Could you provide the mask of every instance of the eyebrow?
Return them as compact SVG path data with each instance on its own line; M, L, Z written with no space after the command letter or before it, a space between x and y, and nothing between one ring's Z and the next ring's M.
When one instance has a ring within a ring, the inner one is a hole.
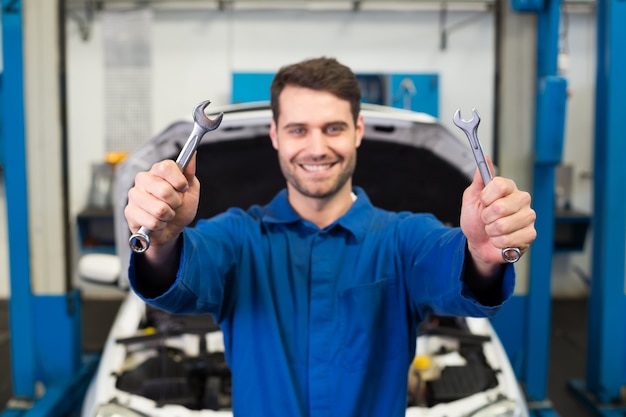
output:
M297 127L303 127L308 125L306 123L298 122L290 122L292 123L288 123L281 128L283 129L287 129Z
M338 125L343 127L347 127L350 125L346 122L341 120L336 120L338 121L333 121L325 123L322 128L325 128L329 126L336 126ZM287 129L297 127L304 127L308 126L308 124L303 122L290 122L292 123L288 123L281 128L283 129Z
M339 125L344 127L348 127L349 125L350 124L344 121L334 121L332 122L326 123L324 126L326 127L332 125Z

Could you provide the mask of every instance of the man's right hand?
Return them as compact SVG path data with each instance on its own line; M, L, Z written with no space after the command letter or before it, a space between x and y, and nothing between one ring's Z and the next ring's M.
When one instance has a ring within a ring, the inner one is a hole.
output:
M195 176L196 164L196 156L194 154L184 173L173 160L165 160L154 164L149 171L138 173L135 178L135 185L128 191L128 203L124 211L127 222L132 233L136 232L142 225L151 230L150 239L150 247L146 253L148 257L165 254L174 248L178 237L185 226L192 222L197 212L199 199L200 185L198 180Z

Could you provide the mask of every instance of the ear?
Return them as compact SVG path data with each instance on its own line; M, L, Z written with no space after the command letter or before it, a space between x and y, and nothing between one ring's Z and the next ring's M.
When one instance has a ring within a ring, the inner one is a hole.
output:
M357 119L355 128L356 134L356 148L358 148L361 144L364 133L364 122L363 117L360 113Z
M273 118L271 120L269 135L274 149L278 150L277 133L277 127L275 122Z

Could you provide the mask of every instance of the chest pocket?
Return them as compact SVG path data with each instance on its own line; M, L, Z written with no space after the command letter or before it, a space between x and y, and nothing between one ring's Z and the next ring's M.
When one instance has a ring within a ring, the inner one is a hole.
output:
M402 301L398 294L397 282L388 279L384 279L376 282L346 289L340 296L342 350L341 354L343 365L349 370L359 370L365 365L382 364L386 361L396 358L399 354L408 351L408 326Z

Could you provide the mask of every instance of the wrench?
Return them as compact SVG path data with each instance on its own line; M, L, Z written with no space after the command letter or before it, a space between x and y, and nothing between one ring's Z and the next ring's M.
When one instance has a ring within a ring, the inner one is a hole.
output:
M204 112L204 109L210 104L210 100L206 100L197 105L193 112L194 125L191 133L178 156L176 161L182 172L186 168L198 146L203 136L208 132L214 130L219 127L223 117L223 113L221 113L213 120L209 119ZM150 247L150 237L151 230L141 225L139 230L130 236L129 241L129 245L132 250L137 253L143 253Z
M469 141L476 163L485 186L492 180L492 174L490 170L477 134L478 126L480 122L480 117L475 108L472 111L472 119L468 120L461 119L460 109L457 109L454 115L453 120L454 124L462 130L464 131ZM515 247L509 247L502 249L502 256L505 261L509 263L515 263L520 259L521 255L520 249Z

